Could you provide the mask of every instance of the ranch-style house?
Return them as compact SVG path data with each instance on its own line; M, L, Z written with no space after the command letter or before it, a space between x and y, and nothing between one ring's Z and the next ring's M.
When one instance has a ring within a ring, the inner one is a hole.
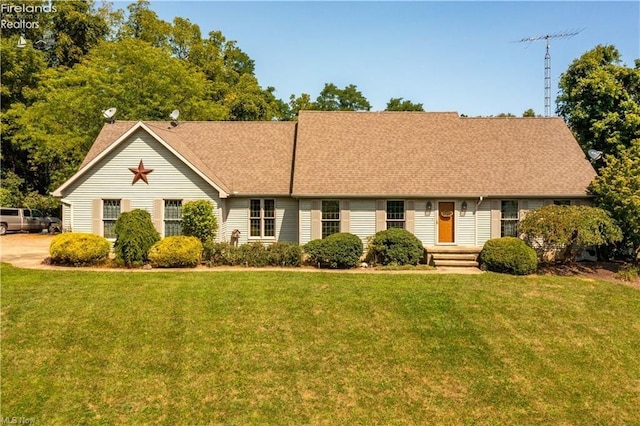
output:
M356 233L364 242L378 231L397 226L415 234L427 248L452 246L481 248L488 239L516 234L516 222L529 210L548 204L590 204L587 187L596 174L562 118L466 118L454 112L338 112L300 111L298 122L143 122L119 121L105 124L76 174L53 192L63 203L63 229L114 238L113 224L121 212L138 208L148 210L160 235L167 236L181 233L181 205L190 200L207 199L214 204L219 223L218 240L229 241L234 230L240 231L239 243L287 241L302 244L338 232Z

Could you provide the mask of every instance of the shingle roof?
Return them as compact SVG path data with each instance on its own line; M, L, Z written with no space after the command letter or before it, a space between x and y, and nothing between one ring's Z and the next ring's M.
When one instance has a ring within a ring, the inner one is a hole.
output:
M299 116L293 196L416 196L420 197L437 196L585 196L587 187L596 173L561 118L463 118L454 113L397 112L336 112L302 111Z
M182 122L174 127L168 122L143 122L147 127L184 157L197 169L229 193L248 194L289 195L296 122ZM105 149L134 126L136 122L116 122L104 126L81 166L85 166Z
M297 124L292 122L181 122L176 128L167 122L144 122L145 126L184 157L194 167L230 194L249 195L337 196L430 197L552 196L575 197L585 196L587 187L596 173L561 118L462 118L455 113L393 112L336 112L302 111ZM116 122L104 126L83 162L82 168L135 126L136 122ZM295 148L295 164L292 176Z

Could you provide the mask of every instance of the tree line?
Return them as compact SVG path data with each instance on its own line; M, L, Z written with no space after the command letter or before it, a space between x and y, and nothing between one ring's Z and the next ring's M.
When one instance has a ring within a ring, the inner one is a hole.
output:
M41 208L55 207L57 202L46 195L74 173L103 125L102 109L117 106L117 120L166 120L172 110L178 108L183 120L295 120L300 110L371 110L371 105L355 84L342 88L327 82L314 100L308 93L291 94L287 102L276 97L274 87L261 87L255 75L255 63L234 41L226 39L219 30L203 34L199 26L179 16L167 23L158 17L147 0L140 0L127 6L126 12L101 1L53 1L55 13L30 14L17 7L2 15L6 21L37 20L37 29L2 28L0 44L1 75L0 124L2 151L0 205L30 205ZM557 113L564 118L584 150L595 149L604 152L603 161L594 164L600 174L591 187L599 204L606 207L620 223L636 249L640 244L640 67L637 59L634 68L625 66L615 46L598 46L574 61L561 77ZM424 111L423 104L400 98L390 98L386 111ZM16 47L25 32L30 40L21 48ZM21 6L20 0L6 0L4 4ZM536 116L530 108L522 114L526 117Z

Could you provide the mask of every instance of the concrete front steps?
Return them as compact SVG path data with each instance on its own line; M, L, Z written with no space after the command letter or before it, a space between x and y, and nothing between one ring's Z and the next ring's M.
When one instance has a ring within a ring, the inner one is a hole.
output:
M478 267L478 263L477 261L481 248L469 246L426 246L427 258L428 263L436 267Z

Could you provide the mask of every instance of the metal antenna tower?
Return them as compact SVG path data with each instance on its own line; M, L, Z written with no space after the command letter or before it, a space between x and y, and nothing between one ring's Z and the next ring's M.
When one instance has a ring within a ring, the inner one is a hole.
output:
M514 42L526 42L530 43L535 41L544 40L546 41L546 51L544 59L544 79L545 87L544 91L545 111L545 116L549 117L551 113L551 70L550 39L571 38L584 30L584 28L576 30L573 30L557 33L531 37L526 37Z

